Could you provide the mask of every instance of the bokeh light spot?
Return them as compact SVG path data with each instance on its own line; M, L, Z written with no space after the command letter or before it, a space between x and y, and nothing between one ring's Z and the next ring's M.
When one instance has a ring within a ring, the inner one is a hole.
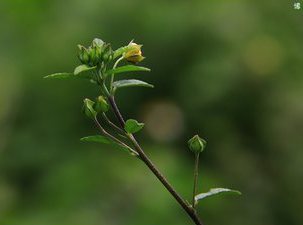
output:
M143 113L144 120L146 124L146 129L149 135L154 139L158 141L165 142L175 140L182 132L184 128L184 119L183 114L180 108L175 104L169 101L160 100L155 102L149 103L145 106L144 115Z
M244 54L244 59L245 63L250 70L254 73L258 75L265 75L270 74L274 72L281 66L282 62L283 54L281 46L279 42L275 39L271 37L267 36L259 36L254 39L248 43L247 47Z

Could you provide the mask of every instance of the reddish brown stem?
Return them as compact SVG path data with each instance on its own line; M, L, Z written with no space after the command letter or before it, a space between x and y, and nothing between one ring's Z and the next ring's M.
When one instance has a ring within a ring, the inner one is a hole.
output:
M193 207L184 200L172 186L155 166L153 163L145 153L132 134L129 135L130 139L130 140L133 144L135 149L139 155L139 157L153 173L158 179L165 187L177 201L191 218L194 222L197 225L203 225L201 219L197 216L196 212ZM110 104L114 113L118 120L120 124L122 129L124 129L125 122L116 104L113 96L111 95L109 98Z

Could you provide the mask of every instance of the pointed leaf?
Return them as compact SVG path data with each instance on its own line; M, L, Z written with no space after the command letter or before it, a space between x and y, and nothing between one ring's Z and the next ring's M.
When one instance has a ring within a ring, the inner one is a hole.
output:
M132 65L125 65L127 66L122 66L115 69L108 70L106 73L107 75L109 74L126 72L137 71L150 71L150 69L145 67L143 67Z
M237 191L238 190L233 190L225 188L213 188L212 190L211 188L209 192L199 194L195 196L195 201L198 201L207 197L208 197L222 193L228 194L232 194L241 195L241 192Z
M126 121L124 128L127 133L135 133L142 129L144 127L144 123L139 123L135 120L134 119L130 119Z
M115 142L109 138L104 136L98 135L94 135L96 136L90 136L84 137L79 140L83 141L94 142L98 142L106 144L111 144L112 142L117 143Z
M75 77L73 73L56 73L43 77L45 78L58 79L73 78Z
M77 75L84 72L90 71L96 69L96 66L90 67L84 64L77 66L74 71L74 75Z
M127 87L133 87L137 86L153 88L154 86L143 81L134 79L129 79L131 80L123 80L115 81L113 85L114 89L117 89Z
M131 154L133 155L133 153L126 147L121 145L109 138L105 136L97 135L93 136L90 136L84 137L79 140L83 141L92 142L97 142L105 144L108 144L113 146L119 149L126 151Z

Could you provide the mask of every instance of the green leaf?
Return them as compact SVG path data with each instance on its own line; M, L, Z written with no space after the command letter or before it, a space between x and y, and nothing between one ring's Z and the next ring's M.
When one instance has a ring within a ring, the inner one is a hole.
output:
M87 72L96 69L96 67L90 67L86 65L83 64L75 68L74 73L57 73L46 76L44 78L60 79L71 78L83 78L91 80L95 82L96 82L95 79L92 74L86 74L83 72Z
M97 142L105 144L111 145L117 148L128 152L129 154L130 152L133 156L133 154L128 148L121 145L109 138L105 136L100 135L96 135L94 136L90 136L84 137L80 139L81 141L92 142Z
M144 123L139 123L135 120L134 119L130 119L126 121L124 128L127 133L135 133L142 129L144 127Z
M125 65L127 66L122 66L115 69L108 70L106 73L107 75L115 73L115 74L118 73L126 72L137 71L152 71L149 68L143 67L132 65Z
M90 67L84 64L82 65L80 65L76 67L74 71L74 75L77 75L81 73L90 71L96 69L96 66Z
M73 78L75 77L73 73L56 73L49 75L44 77L44 78L59 79Z
M113 57L114 59L126 52L129 51L136 49L138 47L131 45L126 45L128 46L121 47L114 51L114 55Z
M143 81L134 79L129 79L131 80L123 80L115 81L113 85L113 86L115 90L120 88L129 87L135 87L137 86L142 87L146 87L153 88L154 86Z
M106 144L111 144L112 142L116 143L114 141L107 137L99 135L94 135L96 136L90 136L84 137L80 139L81 141L94 142L98 142Z
M213 188L212 190L211 188L209 192L199 194L195 196L195 201L198 201L205 198L215 195L223 193L228 194L232 194L241 195L242 193L236 190L233 190L225 188Z

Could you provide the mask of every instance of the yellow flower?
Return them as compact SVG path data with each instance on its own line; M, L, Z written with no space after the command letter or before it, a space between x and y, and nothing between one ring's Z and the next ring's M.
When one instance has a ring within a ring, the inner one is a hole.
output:
M130 62L137 63L143 60L144 59L146 58L142 56L142 52L141 49L142 45L139 45L135 43L131 42L130 41L129 46L133 47L128 51L123 54L123 56L126 60Z

